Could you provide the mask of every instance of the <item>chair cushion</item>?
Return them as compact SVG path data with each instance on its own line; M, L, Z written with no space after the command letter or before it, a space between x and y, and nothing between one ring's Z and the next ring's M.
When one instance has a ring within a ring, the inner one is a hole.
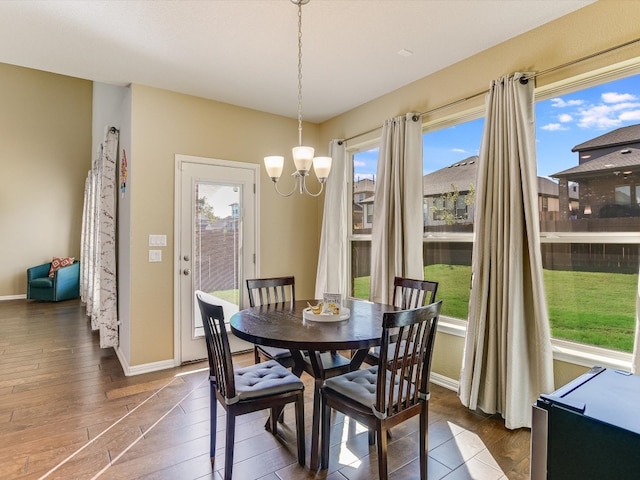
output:
M275 360L279 360L291 357L291 353L289 349L267 346L258 346L258 350L265 353L268 357Z
M234 376L236 391L236 397L228 399L227 403L232 404L244 400L252 399L263 396L294 391L304 389L304 383L287 369L274 360L269 361L234 370Z
M36 278L30 281L29 284L32 288L49 288L49 289L53 287L53 278L47 277L43 277L39 278Z
M75 257L53 257L50 268L48 277L53 277L56 270L73 264L75 260Z
M391 359L395 356L396 343L390 343L387 349L387 358ZM369 355L379 360L380 356L380 347L374 347L369 350ZM404 351L406 343L406 340L402 340L400 344L400 351ZM413 341L408 348L413 349Z
M325 380L324 386L333 390L367 407L372 407L375 403L376 399L377 365L366 369L357 370Z
M373 366L369 368L358 370L327 379L324 383L324 387L332 390L372 410L372 413L380 418L387 416L382 412L378 412L375 407L376 397L376 387L378 372L378 366ZM398 388L400 378L397 375L394 381L394 388ZM387 376L387 392L390 387L390 380ZM411 393L414 393L414 386L411 386ZM398 396L396 391L394 398Z

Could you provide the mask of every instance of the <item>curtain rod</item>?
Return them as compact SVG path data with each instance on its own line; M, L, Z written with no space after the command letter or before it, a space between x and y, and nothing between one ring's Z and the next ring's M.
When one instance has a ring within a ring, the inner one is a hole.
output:
M519 82L526 84L529 79L535 78L582 62L614 51L636 43L640 42L640 37L636 39L602 50L548 69L521 78ZM412 117L415 122L421 117L455 105L460 104L488 93L488 90L485 90L454 101L449 103L417 114ZM372 129L347 138L339 141L340 145L350 140L379 130L382 127L377 127Z

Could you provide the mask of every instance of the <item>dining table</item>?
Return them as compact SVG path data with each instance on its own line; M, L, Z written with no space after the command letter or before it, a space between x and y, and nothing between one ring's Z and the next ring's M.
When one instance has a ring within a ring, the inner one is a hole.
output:
M341 308L342 315L331 316L317 315L309 315L309 304L317 304L318 300L305 300L265 305L244 309L234 314L230 319L231 333L244 340L256 344L290 349L294 360L293 372L300 377L304 371L314 378L312 429L310 460L309 464L312 471L317 470L319 465L320 429L320 388L326 378L359 369L370 347L380 346L382 331L382 319L385 312L398 310L395 306L354 299L344 299ZM338 353L347 351L349 355Z

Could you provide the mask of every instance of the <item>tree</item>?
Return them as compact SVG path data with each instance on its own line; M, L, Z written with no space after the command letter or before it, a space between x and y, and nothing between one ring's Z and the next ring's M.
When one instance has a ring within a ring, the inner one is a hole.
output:
M440 202L434 202L434 206L432 208L434 215L434 219L438 219L444 221L446 225L452 225L467 220L469 216L467 208L464 214L458 216L456 206L461 195L459 189L455 184L451 184L452 191L446 192L439 197ZM462 196L462 198L466 207L469 207L475 203L475 188L473 184L469 184L468 192Z
M207 203L207 197L199 197L197 200L197 213L207 218L207 219L210 224L214 223L221 218L215 215L213 206Z

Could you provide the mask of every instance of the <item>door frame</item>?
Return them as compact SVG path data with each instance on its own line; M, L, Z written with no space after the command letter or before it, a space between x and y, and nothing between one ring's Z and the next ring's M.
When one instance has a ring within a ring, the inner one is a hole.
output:
M250 169L254 171L255 185L254 205L255 221L254 231L255 259L255 273L260 272L260 246L259 242L260 236L259 232L260 216L260 165L251 163L179 154L175 154L174 181L174 269L174 365L178 367L181 363L181 288L180 284L181 276L181 219L182 184L181 167L182 163L190 163L223 167ZM244 293L241 298L245 297Z

